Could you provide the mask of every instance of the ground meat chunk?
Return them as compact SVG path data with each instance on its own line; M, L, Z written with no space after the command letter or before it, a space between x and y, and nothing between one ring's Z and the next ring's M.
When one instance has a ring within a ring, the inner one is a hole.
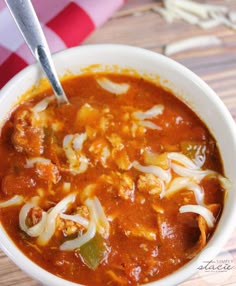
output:
M57 222L57 229L58 231L62 231L65 237L69 236L70 235L78 232L80 228L80 226L76 223L70 220L67 220L61 219L58 215L57 219L56 224Z
M81 225L80 224L70 220L66 220L58 216L56 222L57 226L57 230L60 232L62 231L64 236L66 237L68 236L76 233L85 231L85 227ZM72 215L74 215L78 214L84 218L89 218L89 212L87 207L85 206L79 206L81 207L77 207L76 210Z
M36 225L42 218L42 216L43 210L41 208L37 207L33 207L30 212L29 215L30 219L31 217L30 221L28 218L28 222L30 223L29 227Z
M130 169L132 165L128 155L125 149L120 150L114 149L112 151L112 158L115 162L119 169L123 170L127 170L126 171Z
M57 166L52 163L45 164L43 163L38 163L40 162L36 163L36 172L39 178L43 179L47 181L52 182L55 184L60 180L61 176L59 171L57 167Z
M18 175L12 174L8 174L3 178L1 186L2 193L8 196L12 196L19 193L27 193L29 196L29 192L34 192L34 188L36 184L36 183L33 178L29 177L31 176Z
M44 133L42 128L40 127L35 126L33 118L33 114L30 111L26 110L20 110L15 114L14 123L14 131L12 137L12 141L15 148L18 152L23 152L30 156L38 156L43 153L43 145Z
M99 179L110 186L105 187L110 191L108 192L113 192L113 191L117 192L118 196L123 199L125 200L129 200L133 202L135 198L135 185L132 179L128 173L113 172L109 175L102 175Z
M118 192L120 197L126 200L129 200L134 201L134 196L135 186L133 181L131 177L127 174L120 174L119 179L119 190Z
M147 192L151 194L160 194L163 189L163 184L161 180L159 178L152 174L146 174L144 175L140 175L137 184L138 190L141 192Z
M89 217L89 211L87 207L88 206L83 205L78 207L77 206L75 213L76 214L78 214L82 216L83 217L88 219Z
M118 134L114 133L113 133L109 136L107 136L108 141L111 143L112 147L118 150L120 150L124 148L124 146L122 142L122 139Z

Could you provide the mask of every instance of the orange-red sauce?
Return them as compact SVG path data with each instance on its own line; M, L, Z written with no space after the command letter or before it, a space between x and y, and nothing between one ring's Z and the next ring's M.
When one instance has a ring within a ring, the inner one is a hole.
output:
M99 158L100 153L88 151L91 145L107 144L112 149L107 136L116 133L121 139L130 162L137 161L144 165L144 150L149 149L152 153L183 152L188 156L194 156L189 145L205 146L204 152L206 159L202 169L211 169L222 174L223 170L216 142L205 125L201 121L189 108L169 92L141 78L121 75L105 75L113 81L130 84L128 92L121 95L111 94L99 86L94 75L87 75L69 79L63 83L64 88L71 104L59 106L54 102L49 107L62 124L62 127L55 131L51 125L42 128L43 136L43 151L36 147L38 135L32 136L29 130L27 145L32 144L32 150L25 151L15 147L16 141L15 135L19 116L46 96L51 96L51 91L47 90L27 102L20 104L3 126L0 139L0 178L1 182L0 201L6 200L17 194L22 195L27 199L39 195L39 187L43 192L41 207L47 210L68 194L63 191L63 182L71 182L71 192L78 192L76 204L83 204L83 189L90 184L96 184L95 193L102 205L110 224L110 235L106 242L108 255L94 271L84 264L78 251L62 251L58 249L61 243L67 239L59 230L46 246L36 245L36 238L30 237L19 228L19 212L22 206L9 207L0 209L1 223L17 246L33 261L48 271L65 279L87 285L136 285L159 279L171 273L189 261L192 255L188 255L200 239L200 231L198 225L199 215L192 213L179 214L179 207L185 204L196 204L194 194L187 190L182 190L171 197L160 199L159 195L152 195L138 188L138 180L142 174L134 168L120 168L116 162L123 153L114 152L113 157L108 158L104 167ZM40 156L50 159L53 164L66 167L67 160L61 149L63 138L69 134L87 132L91 135L83 146L83 152L89 157L90 163L85 173L74 175L60 169L56 182L52 182L50 175L39 176L36 168L25 168L26 158ZM139 129L132 136L130 112L137 110L145 111L158 104L164 105L164 113L150 120L161 128L161 130ZM210 179L201 181L205 194L205 205L217 204L218 208L214 214L218 221L223 205L224 191L216 179ZM124 198L120 192L123 176L131 177L134 186L133 197ZM78 111L86 102L98 111L85 120L78 120ZM215 228L207 230L207 242L211 236ZM150 239L141 234L142 231L150 232ZM155 211L153 205L156 205L165 212ZM101 124L101 116L107 123ZM109 177L112 183L105 180Z

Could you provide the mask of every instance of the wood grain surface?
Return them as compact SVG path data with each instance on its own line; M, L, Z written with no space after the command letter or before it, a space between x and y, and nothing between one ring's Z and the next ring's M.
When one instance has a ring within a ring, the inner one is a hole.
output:
M236 31L223 26L219 26L208 30L203 30L196 26L191 25L179 20L171 24L167 23L158 14L151 11L151 8L155 5L161 6L161 1L147 0L128 0L121 10L115 14L112 18L99 29L89 36L83 44L108 43L116 43L132 45L145 48L157 52L162 53L165 45L172 42L194 36L211 35L218 36L222 41L222 45L211 47L194 49L173 55L172 58L181 63L198 75L209 84L226 105L236 121ZM39 284L31 279L16 266L0 250L0 286L11 286L15 285L22 286L39 286ZM210 285L223 286L236 285L236 232L235 230L222 251L226 250L232 255L234 270L224 281L218 281L215 274L211 284L203 279L200 272L180 285L183 286L206 286ZM204 3L226 5L232 10L236 11L236 0L227 0L223 1L217 0L210 0L206 1L198 1Z

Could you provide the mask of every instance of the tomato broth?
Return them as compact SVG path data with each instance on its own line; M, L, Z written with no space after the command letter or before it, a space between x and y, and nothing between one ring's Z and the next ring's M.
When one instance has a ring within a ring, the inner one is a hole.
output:
M138 76L103 73L82 75L67 79L62 83L71 104L58 106L51 90L47 89L30 99L21 102L12 112L2 128L0 140L0 178L1 182L0 197L0 219L3 226L13 241L22 252L38 265L61 278L86 285L141 285L159 279L174 272L198 254L211 238L221 214L228 182L224 176L222 163L216 141L206 126L193 111L170 92Z

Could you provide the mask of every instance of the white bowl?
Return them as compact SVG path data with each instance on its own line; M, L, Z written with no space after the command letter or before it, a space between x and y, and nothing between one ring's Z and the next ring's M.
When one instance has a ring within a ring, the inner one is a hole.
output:
M106 65L117 65L121 68L131 68L141 74L159 81L164 86L171 88L179 98L188 104L192 110L194 110L207 126L218 143L218 145L223 162L225 173L232 183L236 182L236 171L235 167L236 157L236 133L235 124L230 114L227 109L212 89L197 76L186 68L172 60L159 54L146 50L129 46L104 44L106 45L100 45L82 46L66 50L56 54L53 58L59 75L62 76L69 71L73 73L78 73L82 72L81 67L97 64ZM71 286L80 285L62 279L44 270L28 259L14 244L0 225L0 246L5 253L24 271L32 277L45 285L52 286ZM1 90L0 97L0 122L4 119L23 93L32 87L42 77L42 73L38 65L35 64L25 69L17 75ZM236 216L236 189L234 183L233 188L228 195L222 215L213 237L209 240L207 254L209 260L216 255L215 248L220 252L234 228ZM199 255L175 272L160 280L146 285L158 286L175 285L185 280L196 272L199 265L202 255ZM95 66L94 70L101 70L101 67ZM205 249L200 253L204 254L207 250ZM118 71L117 66L114 70Z

